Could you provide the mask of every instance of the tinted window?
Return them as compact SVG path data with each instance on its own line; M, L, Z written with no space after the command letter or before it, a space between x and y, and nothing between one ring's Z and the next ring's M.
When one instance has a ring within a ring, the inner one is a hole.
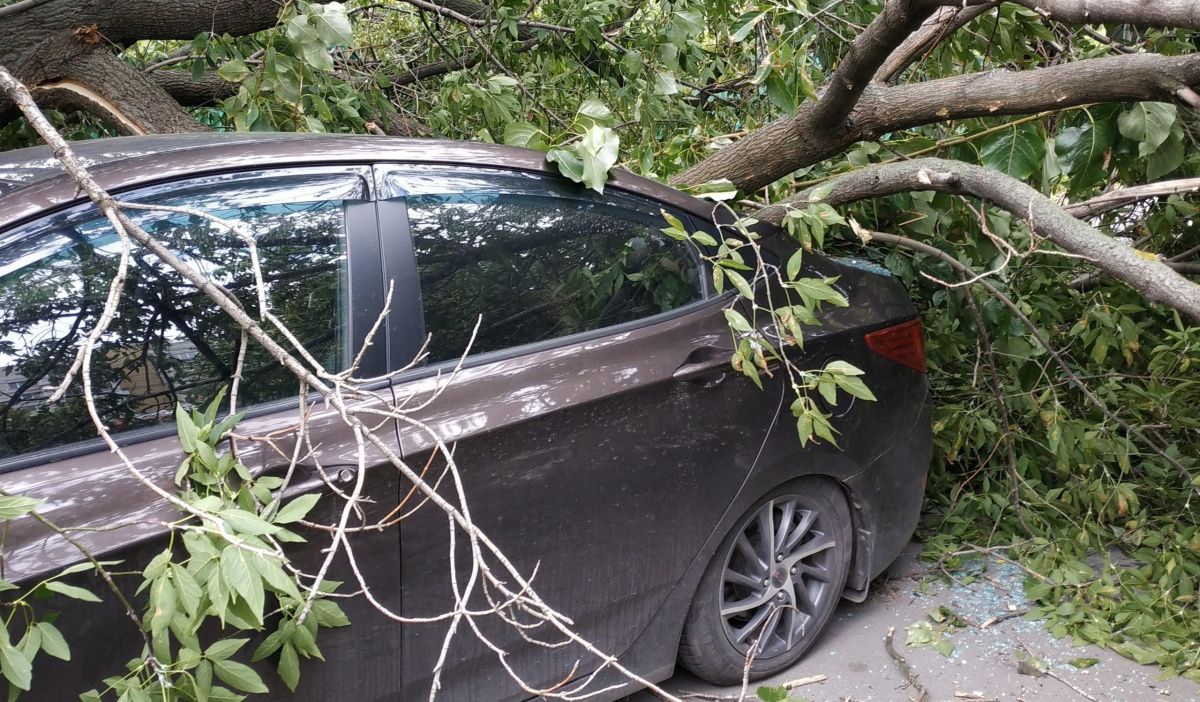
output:
M0 458L95 437L77 382L63 400L50 405L44 401L69 368L85 334L96 324L119 259L120 244L106 221L89 208L55 217L0 240ZM188 206L241 224L253 235L264 273L270 306L316 359L332 370L346 365L343 200L366 194L357 176L230 177L182 185L140 199L171 206ZM93 385L100 412L110 430L123 431L171 421L176 403L191 406L206 403L233 377L241 338L238 327L201 293L149 253L135 248L118 314L91 358ZM193 267L235 294L253 317L259 313L248 249L235 235L205 219L187 214L136 212L134 218ZM240 392L242 406L282 398L297 392L295 379L254 344L249 344Z
M632 197L613 194L602 199L533 193L409 194L408 217L415 247L432 362L456 358L466 349L477 317L483 316L472 354L504 349L631 321L671 310L703 297L697 260L685 245L660 233L665 224L658 210Z

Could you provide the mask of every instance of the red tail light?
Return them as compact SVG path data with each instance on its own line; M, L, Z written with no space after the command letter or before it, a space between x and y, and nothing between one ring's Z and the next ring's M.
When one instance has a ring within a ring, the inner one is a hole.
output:
M893 361L922 373L927 372L921 320L915 319L904 323L866 334L864 338L869 348L875 352Z

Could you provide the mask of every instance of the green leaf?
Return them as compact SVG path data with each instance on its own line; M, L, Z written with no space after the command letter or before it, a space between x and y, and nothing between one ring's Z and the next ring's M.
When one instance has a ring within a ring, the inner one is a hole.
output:
M239 59L235 59L225 63L217 70L217 74L225 80L234 83L239 82L249 75L250 71L243 61Z
M692 189L691 192L697 197L720 202L730 200L736 197L738 193L738 189L732 182L725 178L721 178L704 183Z
M25 634L17 646L17 648L27 660L32 662L41 648L42 644L42 638L40 630L35 625L26 629Z
M246 665L232 660L218 660L213 662L213 668L218 678L235 689L252 694L263 694L268 692L268 688L264 684L258 674L253 669Z
M332 71L333 67L332 57L328 50L323 44L315 43L305 43L302 47L302 54L305 61L314 69L323 72L327 72Z
M747 38L761 20L766 16L767 12L763 11L756 14L744 15L734 22L735 30L731 33L730 37L733 42L742 42Z
M1072 659L1068 662L1073 666L1080 669L1086 669L1094 666L1099 663L1099 659L1092 657L1080 657Z
M343 4L339 2L330 2L320 5L311 5L312 16L312 23L321 39L330 45L341 46L351 46L353 39L351 24Z
M271 534L277 531L277 527L268 523L260 517L250 512L236 508L222 509L217 513L233 531L239 534L257 536Z
M561 174L573 181L578 183L583 181L583 175L584 169L583 162L572 150L561 148L555 148L549 150L546 157L549 162L556 163Z
M728 326L736 332L749 333L753 331L753 327L745 317L739 312L733 309L723 310Z
M249 562L250 555L242 549L231 545L224 549L219 557L221 578L230 589L241 597L260 622L263 609L265 597L261 579Z
M765 78L764 86L769 100L790 116L795 112L797 105L794 92L786 79L778 70L772 72Z
M789 280L795 280L799 274L802 268L804 250L800 248L790 256L786 264L786 275Z
M691 239L701 246L716 247L718 244L717 240L711 235L703 231L696 231L691 234Z
M18 650L9 643L0 643L0 672L10 684L24 691L29 691L32 679L32 667L30 661Z
M864 375L864 371L849 363L841 360L833 360L825 366L825 371L835 374L845 376L860 376Z
M505 126L502 138L504 143L508 145L536 149L544 149L546 144L543 132L530 122L512 122Z
M820 395L829 405L834 406L837 404L836 394L837 386L835 382L831 381L828 377L823 376L818 378L817 383L817 388Z
M232 638L230 639L222 639L215 642L206 649L204 655L211 660L216 661L228 659L240 650L249 640L245 638Z
M319 599L313 602L311 610L316 621L323 627L335 628L349 626L351 622L342 609L336 602L324 599Z
M149 601L150 607L150 627L152 634L157 635L161 634L173 620L177 607L178 602L175 589L168 578L163 577L156 580L151 584Z
M980 158L983 165L1003 172L1019 180L1028 180L1042 165L1045 153L1045 143L1037 126L1031 123L1025 123L1003 131L987 139L984 143Z
M1146 175L1147 179L1153 181L1171 173L1184 163L1185 155L1185 145L1182 130L1177 126L1154 153L1147 158Z
M754 295L753 290L748 281L738 272L731 270L726 270L725 275L730 280L741 295L747 299L754 300Z
M49 655L64 661L71 661L71 655L69 646L59 630L52 624L43 620L36 625L42 637L41 648Z
M1125 137L1139 143L1139 155L1145 157L1155 152L1169 137L1177 119L1177 110L1176 105L1158 102L1141 102L1130 107L1119 115L1118 122L1120 133Z
M582 176L581 181L599 193L603 192L604 184L608 177L608 171L617 163L619 151L619 138L615 131L606 127L595 125L588 128L580 142L575 146L582 163Z
M202 660L196 667L195 675L196 683L195 687L197 694L197 702L206 702L210 697L212 689L212 676L213 670L212 663L207 660Z
M272 521L276 524L288 524L301 520L308 514L320 498L320 493L314 493L300 496L283 506L276 515Z
M300 675L298 658L295 647L288 643L283 645L277 670L281 678L290 690L294 692L298 684Z
M835 180L830 180L815 187L809 192L808 199L809 203L817 203L825 200L833 190L836 184Z
M68 585L59 581L51 581L45 584L46 589L59 594L78 600L88 602L101 602L100 598L90 591L79 587Z
M788 688L784 686L773 687L759 686L756 691L756 695L761 702L786 702L789 695Z
M704 29L704 21L700 11L693 9L687 9L685 10L676 10L674 17L676 23L687 35L692 36L700 34Z
M673 73L669 71L660 71L655 74L653 89L653 94L657 96L666 96L673 95L679 92L678 86L675 77Z
M612 113L609 107L599 100L595 98L588 98L582 102L576 113L599 123L606 123L611 118Z
M187 568L175 563L171 563L171 572L180 604L185 612L190 616L196 612L203 594L203 590L191 572Z
M1102 118L1097 121L1090 113L1086 113L1090 121L1080 126L1063 129L1057 138L1055 144L1062 170L1071 178L1071 187L1074 192L1086 190L1106 179L1109 151L1115 141L1116 133L1115 125L1111 121Z
M18 518L26 515L41 505L44 500L15 495L0 495L0 520L9 520Z
M835 376L835 381L838 387L857 398L869 401L874 401L877 399L874 395L861 379L852 377L840 376Z

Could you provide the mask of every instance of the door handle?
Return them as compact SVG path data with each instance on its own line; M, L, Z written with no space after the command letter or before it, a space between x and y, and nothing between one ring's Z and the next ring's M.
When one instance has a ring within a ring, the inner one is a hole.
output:
M324 466L324 477L314 465L300 463L295 466L289 483L283 491L283 497L287 498L310 492L329 486L343 486L353 483L357 473L357 467L343 466ZM256 473L254 477L285 477L288 471L288 465L273 465Z
M683 382L693 382L707 379L718 374L723 377L729 370L730 360L726 351L709 347L705 347L692 352L684 363L673 372L673 379Z

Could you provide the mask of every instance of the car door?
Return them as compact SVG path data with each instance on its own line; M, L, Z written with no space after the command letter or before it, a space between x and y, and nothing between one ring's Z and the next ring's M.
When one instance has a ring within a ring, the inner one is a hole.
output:
M163 548L164 523L177 520L179 514L152 494L96 438L77 391L54 405L43 401L71 363L74 351L99 314L115 266L118 243L106 221L87 203L0 235L0 434L0 482L5 490L47 500L40 512L62 527L78 528L73 537L96 554L123 559L135 569ZM316 361L335 371L348 365L381 305L381 267L369 167L315 167L226 173L153 186L122 195L125 199L200 210L241 224L255 239L271 306ZM240 347L239 329L201 294L149 253L135 251L118 314L93 356L95 390L101 415L132 462L150 480L168 489L181 456L173 421L174 406L203 407L232 377ZM318 639L327 662L305 661L301 698L322 701L342 692L359 700L394 700L399 683L398 634L359 597L343 604L355 627L329 630ZM40 699L72 699L138 655L142 639L109 596L104 603L71 610L58 623L79 654L69 665L40 660L33 679ZM231 233L202 218L177 210L132 213L144 227L195 268L233 293L253 314L257 306L247 247ZM239 405L249 412L238 431L248 435L274 435L283 455L290 456L288 437L298 418L297 383L290 373L258 348L246 350ZM82 559L72 545L28 518L12 522L5 543L6 579L23 582ZM344 426L318 411L310 423L311 452L305 452L293 474L290 493L330 490L315 470L317 459L334 477L359 464ZM370 555L363 568L381 601L398 608L398 534L393 531L354 535L354 547ZM314 573L328 544L328 535L314 531L290 552L299 567ZM372 470L365 485L369 505L394 504L397 487L393 472ZM253 470L279 470L287 459L243 441L240 457ZM323 498L309 518L331 524L340 512L338 500ZM365 354L361 374L378 375L387 355L383 345ZM347 581L346 590L359 590L342 558L329 577ZM268 674L273 693L287 693L282 681ZM89 580L80 582L105 595L104 589Z
M410 237L421 294L424 327L429 334L427 366L412 371L395 385L397 397L419 407L413 417L451 445L472 517L512 561L546 602L573 620L575 630L608 654L621 655L647 626L715 526L752 465L780 401L727 372L731 341L722 313L730 298L713 296L696 253L663 235L660 204L611 188L601 198L559 179L529 173L400 165L385 170L383 196L403 205L409 231L383 226L384 241ZM492 617L479 620L479 635L464 623L449 650L438 696L447 700L516 699L528 696L508 675L492 647L505 651L505 664L536 689L592 672L599 662L574 645L544 647L530 643L513 627ZM401 522L401 571L404 615L429 618L452 608L449 535L445 515L428 503ZM403 628L404 700L426 695L447 626L445 621ZM456 504L455 490L426 430L402 423L399 438L405 457L439 485L439 493ZM563 637L546 625L525 631L524 636L557 644ZM461 585L468 566L460 533L457 552ZM447 373L465 353L465 368L450 380ZM478 592L471 605L487 607Z

